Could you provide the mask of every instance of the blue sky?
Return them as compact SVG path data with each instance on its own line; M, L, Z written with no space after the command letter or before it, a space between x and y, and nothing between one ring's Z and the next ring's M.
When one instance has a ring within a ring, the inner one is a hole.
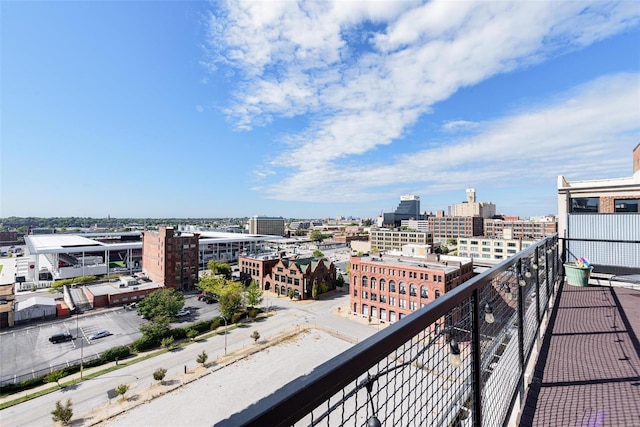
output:
M420 195L422 210L434 211L464 200L466 187L475 187L479 201L494 201L498 212L525 217L557 212L556 184L558 174L571 180L624 177L632 175L631 151L640 141L640 2L439 2L396 1L280 2L153 2L22 2L0 2L1 24L1 149L0 216L161 217L232 217L258 215L310 218L345 216L371 217L396 208L403 193Z

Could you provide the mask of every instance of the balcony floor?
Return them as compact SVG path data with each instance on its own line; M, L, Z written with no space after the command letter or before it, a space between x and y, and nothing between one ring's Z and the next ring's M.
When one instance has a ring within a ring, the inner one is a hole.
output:
M640 426L640 290L600 286L576 287L565 284L558 294L557 303L552 313L535 368L534 376L526 397L525 406L519 421L519 426Z

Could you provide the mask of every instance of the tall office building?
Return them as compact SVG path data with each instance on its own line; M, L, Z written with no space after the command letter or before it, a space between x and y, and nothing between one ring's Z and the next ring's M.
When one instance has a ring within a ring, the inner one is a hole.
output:
M475 189L471 188L466 190L466 199L464 202L452 205L449 206L449 216L469 217L478 216L485 218L491 218L496 215L496 206L491 202L476 202L476 193Z
M400 226L402 220L414 219L415 220L422 219L420 212L420 197L415 195L402 195L400 199L400 203L394 212L383 214L383 226Z
M284 218L280 217L254 216L249 219L248 223L249 233L252 234L270 235L279 236L285 236L285 222Z
M176 232L173 227L167 227L161 226L157 232L147 230L143 234L142 257L142 270L153 281L178 290L192 290L198 279L198 262L199 234Z

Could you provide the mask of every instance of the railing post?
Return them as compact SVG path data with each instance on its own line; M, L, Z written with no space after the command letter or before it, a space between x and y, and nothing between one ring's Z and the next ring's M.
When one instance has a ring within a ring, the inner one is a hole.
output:
M471 302L472 300L472 334L471 338L472 348L472 369L473 409L473 425L479 427L482 425L482 392L481 365L480 332L480 302L478 288L472 292Z
M538 324L539 325L541 321L540 298L540 288L539 271L540 267L539 262L539 248L540 247L536 246L534 254L534 262L537 267L535 270L535 281L536 303L536 316Z
M518 340L520 371L520 378L519 385L521 400L523 399L524 393L524 373L525 369L524 338L524 291L525 287L519 285L519 279L518 275L521 274L521 259L518 259L516 266L517 269L516 280L518 291Z

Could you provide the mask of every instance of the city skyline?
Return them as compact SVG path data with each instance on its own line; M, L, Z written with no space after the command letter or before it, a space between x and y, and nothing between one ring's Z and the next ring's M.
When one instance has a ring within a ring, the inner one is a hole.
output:
M465 189L476 188L478 201L495 202L498 213L526 217L557 213L557 175L573 180L631 176L631 152L640 140L640 4L636 2L301 2L8 2L2 2L2 141L0 217L227 218L261 215L291 218L370 217L395 210L402 194L420 195L422 211L442 210L465 199Z

